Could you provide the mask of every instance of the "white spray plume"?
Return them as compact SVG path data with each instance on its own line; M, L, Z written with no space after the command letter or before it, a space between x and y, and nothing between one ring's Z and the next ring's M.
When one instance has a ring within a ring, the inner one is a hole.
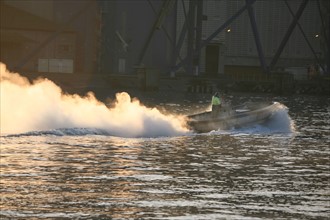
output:
M63 94L62 89L48 79L40 79L31 83L25 78L16 73L12 73L7 70L5 64L0 63L0 71L1 75L0 84L0 92L1 134L14 134L35 131L41 131L62 128L93 128L102 129L111 135L125 137L149 137L182 135L188 132L185 126L185 121L183 116L165 115L155 108L148 108L144 106L136 99L132 100L130 96L125 92L116 94L116 102L113 108L109 108L103 103L97 100L92 92L83 97L76 95Z

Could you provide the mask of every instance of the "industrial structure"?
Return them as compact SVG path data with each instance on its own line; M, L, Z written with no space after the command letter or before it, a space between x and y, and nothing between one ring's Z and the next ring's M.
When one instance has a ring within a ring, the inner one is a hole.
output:
M109 67L113 73L132 72L134 66L143 64L150 67L158 67L164 75L173 72L184 72L188 74L215 76L219 74L241 71L252 71L267 72L281 68L302 67L306 69L308 65L317 63L324 68L328 56L329 6L326 1L314 0L272 1L254 0L212 0L208 1L184 0L169 0L165 1L101 1L100 5L103 10L102 19L104 23L103 38L105 47L103 53L105 60L112 60L112 68Z
M210 0L203 1L195 0L165 0L161 1L143 0L127 0L121 1L96 0L66 1L44 0L15 1L5 0L1 2L1 61L6 63L9 68L16 71L27 72L73 74L79 78L86 74L114 76L117 81L119 76L137 76L138 80L147 80L156 81L162 77L185 77L220 79L239 79L253 76L253 81L258 76L266 76L267 81L272 73L285 72L289 73L296 79L305 79L319 75L330 77L328 67L330 63L329 48L330 3L326 0Z
M66 74L77 73L81 74L91 72L95 72L98 58L100 29L99 10L98 5L92 1L55 1L51 0L41 1L36 0L20 1L3 0L0 5L1 15L1 62L5 63L9 69L21 72L55 73L64 73Z

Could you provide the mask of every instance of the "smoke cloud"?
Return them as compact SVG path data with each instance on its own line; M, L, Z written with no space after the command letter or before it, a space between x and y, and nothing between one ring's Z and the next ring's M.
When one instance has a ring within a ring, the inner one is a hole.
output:
M155 108L148 108L140 103L137 99L133 99L125 92L116 94L116 98L115 103L112 108L108 108L105 104L97 100L92 92L83 97L76 95L63 94L61 88L51 81L47 79L40 79L31 83L25 78L16 73L9 72L6 68L5 64L0 63L1 78L0 81L0 92L1 134L12 134L23 133L33 131L42 131L63 128L93 128L102 129L111 135L123 137L144 137L175 136L184 134L188 132L185 126L185 121L183 116L171 115L165 115Z

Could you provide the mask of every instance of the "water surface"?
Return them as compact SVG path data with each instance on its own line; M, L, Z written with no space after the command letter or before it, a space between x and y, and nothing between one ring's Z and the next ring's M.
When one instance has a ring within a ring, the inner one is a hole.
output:
M270 123L231 131L214 131L203 134L188 133L184 135L165 137L124 138L108 135L97 129L74 128L40 131L1 137L1 195L0 218L5 219L41 219L50 218L73 219L124 219L129 218L140 219L330 219L330 165L329 161L330 129L330 112L329 97L265 97L261 96L247 97L229 96L228 100L234 105L248 100L257 101L265 99L278 101L289 108L289 116L284 112L280 113ZM163 103L157 107L169 111L179 113L206 109L208 102L195 100L195 102Z

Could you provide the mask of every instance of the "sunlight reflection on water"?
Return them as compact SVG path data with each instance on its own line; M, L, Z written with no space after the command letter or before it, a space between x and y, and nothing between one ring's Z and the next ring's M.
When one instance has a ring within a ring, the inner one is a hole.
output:
M295 123L297 131L293 133L261 132L263 128L254 128L231 131L215 131L205 134L193 134L175 137L149 138L120 138L100 134L68 135L59 136L48 134L20 135L1 138L1 205L0 217L4 219L19 218L70 218L86 219L115 218L192 219L326 219L330 216L329 155L329 114L327 106L328 99L322 104L315 105L315 99L302 102L306 108L301 112L300 100L284 100L287 106L291 106L290 115Z

